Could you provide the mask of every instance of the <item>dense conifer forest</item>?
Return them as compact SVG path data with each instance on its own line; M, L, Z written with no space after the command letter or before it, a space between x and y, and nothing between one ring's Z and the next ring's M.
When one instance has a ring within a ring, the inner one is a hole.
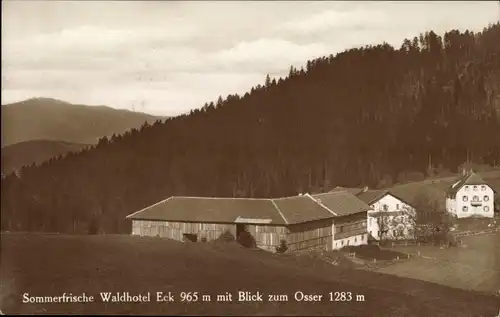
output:
M440 37L432 31L404 41L400 48L385 44L354 49L309 61L300 69L291 68L286 79L267 79L242 96L230 94L189 113L108 138L102 138L97 145L78 153L52 159L39 166L24 167L18 175L11 174L2 180L2 230L83 233L91 232L130 233L130 221L123 219L126 215L172 195L242 197L271 197L293 195L338 185L349 186L367 185L374 187L415 177L428 177L432 167L452 171L466 161L495 165L500 163L500 23L485 28L481 33L450 31Z

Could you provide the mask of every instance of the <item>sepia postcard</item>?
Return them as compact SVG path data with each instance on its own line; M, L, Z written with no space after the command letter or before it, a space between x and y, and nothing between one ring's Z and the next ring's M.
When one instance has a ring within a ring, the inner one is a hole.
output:
M500 317L500 1L50 1L2 0L2 41L0 315L302 316L441 317Z

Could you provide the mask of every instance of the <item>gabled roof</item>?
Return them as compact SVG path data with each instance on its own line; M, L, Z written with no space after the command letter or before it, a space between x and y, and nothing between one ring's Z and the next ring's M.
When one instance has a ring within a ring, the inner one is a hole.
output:
M288 224L295 224L324 219L332 218L336 215L322 206L314 199L309 194L305 195L275 199L272 200L282 215L287 221Z
M411 202L410 204L411 199L403 198L404 195L400 195L396 193L396 190L389 190L382 189L378 190L369 190L362 192L355 196L367 204L370 205L374 203L382 198L387 195L390 195L396 198L402 202L406 204L411 206Z
M369 205L375 202L380 199L384 196L389 193L387 190L366 190L368 191L364 191L357 194L356 197L364 202Z
M449 189L448 188L447 195L450 196L455 196L456 194L463 186L468 185L487 185L487 182L485 181L479 176L473 172L470 172L466 174L461 176L455 181L453 183Z
M296 224L348 215L366 211L371 208L348 192L338 192L326 193L312 196L308 194L297 196L273 199L231 198L187 197L171 197L127 216L126 219L189 222L222 223L242 223L284 225Z
M370 210L370 207L365 203L350 193L346 191L337 191L326 193L313 195L312 197L321 204L325 207L330 210L338 216L345 216L358 213L363 212Z
M287 224L270 199L221 198L199 197L178 197L174 196L125 217L129 219L144 220L156 220L188 222L233 223L242 219L250 219L249 222L257 222L281 225Z

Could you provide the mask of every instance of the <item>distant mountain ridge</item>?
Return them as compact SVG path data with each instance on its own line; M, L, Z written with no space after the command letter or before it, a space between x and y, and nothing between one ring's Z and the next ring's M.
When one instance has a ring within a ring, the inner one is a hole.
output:
M79 144L95 144L100 137L123 133L132 128L138 128L146 122L151 123L165 118L139 112L115 109L105 106L92 106L73 104L65 101L49 98L32 98L24 101L2 105L1 109L2 121L2 148L17 143L38 140L45 140L60 141Z
M56 157L60 155L64 155L69 152L77 152L90 145L74 143L70 143L62 141L44 140L33 140L9 145L3 148L2 147L1 160L1 172L6 175L24 166L28 166L34 163L37 165L53 157Z

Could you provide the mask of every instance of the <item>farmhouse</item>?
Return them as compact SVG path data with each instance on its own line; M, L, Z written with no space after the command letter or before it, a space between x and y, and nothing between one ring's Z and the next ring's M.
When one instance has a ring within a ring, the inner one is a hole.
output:
M446 194L446 211L455 217L459 218L474 217L485 217L492 218L494 215L494 196L495 192L493 188L486 183L482 178L473 172L465 173L450 186Z
M330 250L349 245L367 244L366 217L369 206L354 196L345 191L313 195L308 194L284 198L268 199L235 198L183 197L171 197L125 217L132 220L132 234L142 236L159 236L181 241L209 241L214 240L227 231L237 238L244 232L251 234L258 248L274 252L282 240L286 241L289 251L295 251L315 249Z
M370 238L375 240L386 239L413 239L415 211L408 202L387 190L365 190L357 194L358 198L370 206L370 209L367 214L367 229Z

